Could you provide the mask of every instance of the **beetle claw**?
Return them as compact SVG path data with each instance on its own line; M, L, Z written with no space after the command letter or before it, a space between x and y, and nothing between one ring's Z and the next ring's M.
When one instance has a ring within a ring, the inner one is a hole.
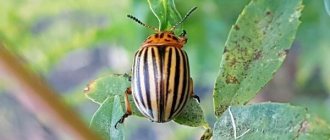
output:
M126 112L121 118L122 119L119 119L115 125L115 128L116 130L119 123L121 124L124 122L125 118L127 118L130 114Z
M197 103L200 103L200 99L199 96L195 95L191 96L199 102Z
M183 37L187 34L186 30L182 30L184 31L179 35L182 37Z

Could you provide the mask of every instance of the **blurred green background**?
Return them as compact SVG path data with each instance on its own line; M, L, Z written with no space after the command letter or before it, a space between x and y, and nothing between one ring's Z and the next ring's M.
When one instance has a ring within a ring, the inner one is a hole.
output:
M84 86L90 81L108 73L129 73L134 53L139 47L143 41L153 31L139 25L125 16L131 14L148 24L157 27L157 20L151 12L146 0L101 0L97 1L85 0L76 1L70 0L0 0L0 41L4 43L8 49L15 53L36 73L45 78L48 82L81 116L88 124L93 114L97 110L97 105L84 97L83 92ZM283 66L269 83L251 103L267 101L286 102L307 107L309 111L330 122L330 17L326 12L324 1L320 0L304 0L305 7L301 19L302 23L299 28L296 39ZM190 1L176 1L177 8L183 16L191 7L198 6L197 11L183 24L183 28L187 31L189 40L185 48L189 56L192 76L195 84L195 94L201 97L201 103L211 127L214 122L212 102L212 92L213 84L218 73L220 60L226 38L231 26L249 0L207 0L201 1L194 0ZM8 94L2 94L9 92L1 81L0 84L0 139L8 140L23 139L65 139L66 132L60 134L47 127L13 97ZM125 122L126 128L126 139L155 139L159 140L172 139L198 139L203 132L203 128L194 128L178 125L172 122L164 124L156 124L142 118L131 117Z

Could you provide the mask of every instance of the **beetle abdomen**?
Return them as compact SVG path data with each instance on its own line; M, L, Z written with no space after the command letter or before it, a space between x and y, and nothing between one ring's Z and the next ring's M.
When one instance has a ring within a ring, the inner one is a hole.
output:
M171 120L178 115L185 105L189 96L189 86L190 76L188 58L184 50L176 47L170 46L148 46L140 49L135 53L132 75L132 88L134 101L136 105L142 114L153 121L158 122L166 122Z

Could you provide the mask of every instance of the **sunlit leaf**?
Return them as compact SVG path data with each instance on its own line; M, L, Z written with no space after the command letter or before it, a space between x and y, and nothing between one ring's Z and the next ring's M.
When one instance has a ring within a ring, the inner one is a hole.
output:
M213 96L214 96L215 115L219 116L231 105L244 104L254 97L261 88L272 78L274 74L279 68L284 60L293 41L296 33L297 28L300 22L299 19L301 12L303 8L301 0L279 0L275 1L267 0L256 0L250 2L249 5L244 8L235 25L233 25L226 43L220 66L220 72L215 84Z

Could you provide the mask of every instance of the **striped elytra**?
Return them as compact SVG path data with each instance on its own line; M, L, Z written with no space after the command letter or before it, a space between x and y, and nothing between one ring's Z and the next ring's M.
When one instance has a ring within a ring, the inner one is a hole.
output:
M148 28L153 29L156 33L148 37L144 42L139 50L135 54L132 69L131 87L126 89L125 96L125 102L126 112L116 124L115 126L117 129L117 124L124 122L125 118L132 114L132 112L128 96L132 94L135 103L139 111L146 117L155 122L167 122L178 116L185 106L189 97L194 97L199 101L199 97L193 94L193 83L190 74L188 58L186 52L182 49L187 41L185 29L181 35L177 36L173 32L177 26L181 24L197 7L194 7L183 17L181 21L176 24L168 30L162 31L145 24L133 16L129 15L127 16L140 24Z
M149 46L143 47L136 52L134 59L134 63L132 69L132 90L134 101L136 105L142 114L151 120L155 122L166 122L171 120L178 115L185 105L187 101L190 96L190 76L188 59L187 55L184 50L180 48L172 46L162 45L151 45Z

